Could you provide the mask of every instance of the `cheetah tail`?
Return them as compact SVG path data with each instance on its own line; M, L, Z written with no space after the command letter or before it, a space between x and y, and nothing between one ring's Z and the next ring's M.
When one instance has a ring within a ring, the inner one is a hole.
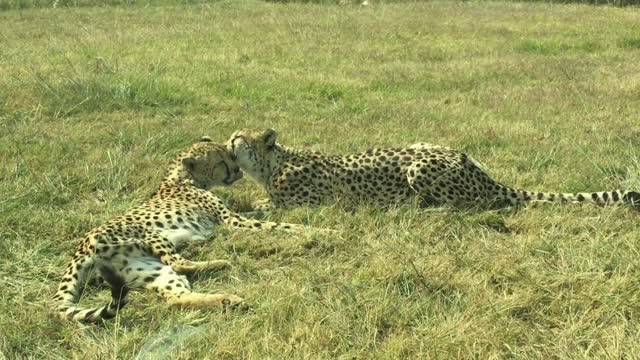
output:
M580 203L588 203L602 206L621 205L628 205L635 209L640 210L640 192L620 190L595 192L590 193L586 192L572 193L556 193L534 192L523 190L514 190L504 186L504 190L500 189L503 199L506 195L512 205L520 205L532 202Z
M77 302L79 295L70 290L66 290L65 285L61 285L56 296L59 299L64 299L66 294L66 300L57 309L61 318L82 322L92 323L97 322L102 319L107 320L115 317L117 313L127 302L127 295L129 290L124 279L112 267L105 263L100 262L96 265L102 276L109 285L111 289L111 296L112 298L108 304L104 306L91 308L81 308L77 306ZM80 286L72 286L79 294L81 291Z
M127 285L125 279L111 266L101 262L98 266L100 273L104 279L109 285L111 289L111 296L112 298L110 302L105 308L106 316L102 316L103 319L109 319L115 317L118 310L122 309L127 304L128 300L127 296L130 289Z

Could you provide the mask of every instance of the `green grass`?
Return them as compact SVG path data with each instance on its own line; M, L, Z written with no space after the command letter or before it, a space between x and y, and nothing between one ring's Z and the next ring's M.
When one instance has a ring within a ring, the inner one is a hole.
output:
M157 185L166 163L180 150L204 134L220 142L241 127L276 127L283 143L333 153L424 141L468 150L496 178L511 185L536 190L574 191L640 187L640 101L638 49L639 9L563 5L478 2L413 2L367 6L239 1L161 3L150 6L52 8L0 11L0 325L0 352L7 358L162 358L344 358L640 358L640 254L638 213L627 209L552 206L484 213L407 207L386 212L366 207L351 214L333 206L274 212L272 219L339 229L341 236L238 233L223 229L205 246L190 246L184 253L194 259L230 258L235 267L226 273L198 277L193 284L198 291L236 293L254 303L253 312L242 314L170 309L153 294L135 293L118 319L103 326L83 326L53 319L47 309L77 240L87 231L143 200ZM219 193L244 204L265 194L249 180ZM89 291L82 304L103 303L107 292Z
M639 49L640 47L640 38L636 37L631 38L631 37L627 38L622 39L621 44L622 47L632 49Z

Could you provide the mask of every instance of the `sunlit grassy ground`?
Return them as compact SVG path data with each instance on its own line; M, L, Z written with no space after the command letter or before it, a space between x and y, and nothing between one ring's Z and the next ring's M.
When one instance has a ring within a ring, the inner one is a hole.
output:
M422 141L462 148L484 164L489 173L503 182L533 190L577 191L640 187L640 9L512 3L443 2L338 6L225 1L216 3L174 6L41 9L0 12L0 351L8 358L257 358L501 358L640 358L640 255L638 213L631 210L553 206L485 213L404 208L385 212L367 207L350 214L331 207L274 212L272 219L339 229L342 237L239 233L222 229L206 246L190 246L184 253L195 259L230 259L235 267L227 273L200 277L193 282L198 291L235 293L252 301L253 312L242 314L170 309L152 293L134 293L118 319L103 326L83 326L54 319L46 308L77 241L85 232L143 200L157 185L166 163L178 151L203 134L220 141L241 127L275 127L284 143L334 153ZM247 179L220 195L244 204L265 194ZM90 290L82 304L105 303L108 293Z

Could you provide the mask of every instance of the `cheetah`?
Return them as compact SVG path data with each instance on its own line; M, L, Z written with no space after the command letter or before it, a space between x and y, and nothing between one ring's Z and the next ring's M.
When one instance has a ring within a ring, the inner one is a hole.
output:
M198 261L189 261L176 252L176 248L186 243L206 240L211 236L216 225L223 224L237 229L262 230L278 229L291 232L297 232L310 228L300 225L262 221L246 218L232 211L215 195L207 190L213 186L234 184L243 174L223 144L216 144L208 137L204 137L183 151L171 162L158 190L145 202L122 215L88 232L80 243L72 260L67 267L54 299L59 317L84 322L94 322L115 317L116 313L127 301L126 297L129 289L148 289L157 293L173 306L196 308L227 307L247 307L242 298L231 294L202 294L191 291L191 287L185 275L197 271L223 270L231 265L226 260ZM111 287L112 299L107 305L93 308L82 308L77 305L85 284L88 280L105 281ZM91 279L92 269L97 270L97 275Z
M367 203L382 207L411 202L416 199L423 206L449 205L459 207L493 208L524 205L531 202L590 203L601 205L627 204L640 209L640 193L633 191L608 191L572 194L536 192L513 189L494 180L477 166L467 154L448 147L423 143L414 144L404 148L380 148L353 155L338 156L292 148L276 143L277 133L272 129L262 130L242 130L234 132L226 143L242 170L265 188L270 199L257 205L256 210L267 210L272 207L283 208L304 205L316 205L345 198L350 204Z

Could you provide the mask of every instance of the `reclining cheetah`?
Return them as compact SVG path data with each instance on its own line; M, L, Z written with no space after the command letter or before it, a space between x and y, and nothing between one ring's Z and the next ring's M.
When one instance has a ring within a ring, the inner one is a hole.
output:
M234 228L255 230L262 229L281 229L287 231L298 231L306 228L301 225L267 222L245 218L229 210L222 201L206 189L218 185L230 185L242 177L242 173L223 145L213 143L207 136L181 153L171 163L158 191L145 203L130 210L124 215L116 218L90 231L80 244L64 275L54 299L57 304L56 310L60 317L81 321L90 322L114 317L118 309L124 305L128 289L151 289L166 299L169 304L186 307L203 308L218 306L244 306L242 298L229 294L200 294L191 291L189 282L183 274L195 271L218 270L229 266L228 261L220 260L194 262L184 258L176 252L176 247L186 242L206 240L212 235L215 225L223 223ZM112 289L112 301L106 306L84 309L76 306L83 288L95 267Z
M236 131L227 142L228 149L232 151L240 167L266 189L273 204L263 204L262 210L270 206L289 207L307 204L315 205L339 198L357 202L368 202L380 206L409 202L418 196L423 205L434 205L449 204L462 207L494 207L523 205L532 201L584 203L607 205L624 203L640 209L640 193L631 191L612 191L570 194L534 192L513 189L495 181L474 164L466 154L447 147L422 143L414 144L406 148L373 149L355 155L337 156L290 148L276 143L276 131L269 129L264 131L246 130Z

